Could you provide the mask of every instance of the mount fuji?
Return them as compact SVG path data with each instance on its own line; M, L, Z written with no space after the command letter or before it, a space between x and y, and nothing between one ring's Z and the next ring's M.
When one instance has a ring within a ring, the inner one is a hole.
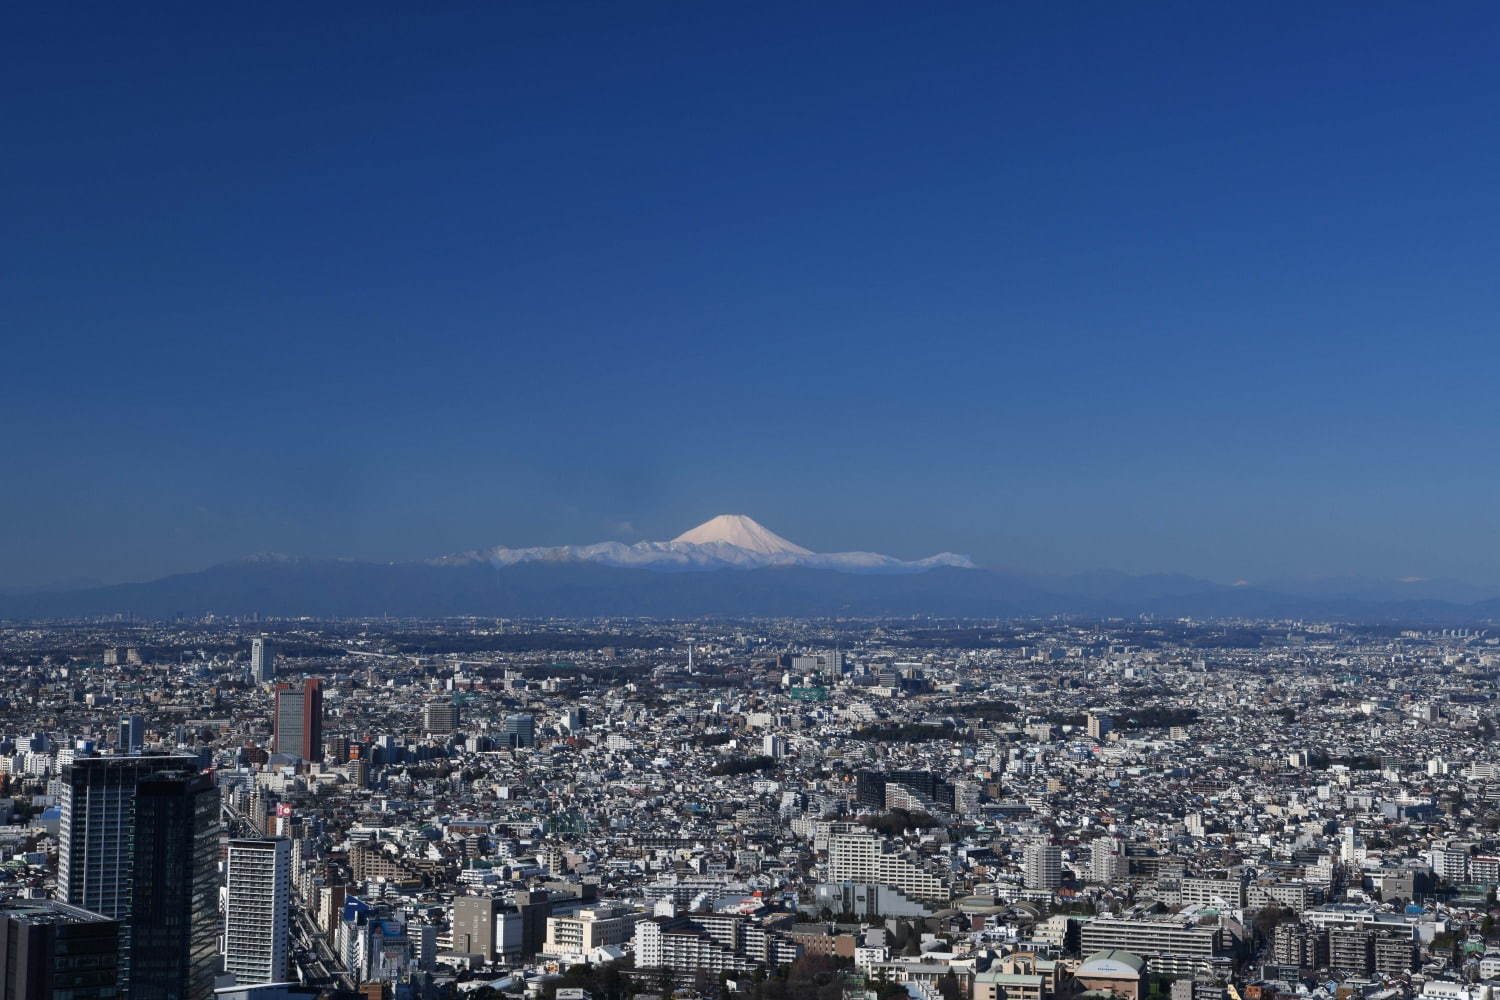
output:
M721 514L667 541L645 541L629 545L614 540L587 545L515 548L500 546L433 559L435 565L459 565L485 563L502 568L525 563L592 563L614 567L666 571L742 570L797 567L849 573L918 573L941 567L971 569L976 567L967 557L947 552L910 562L874 552L815 553L780 536L744 514Z
M789 541L744 515L719 515L667 541L522 548L495 547L426 560L387 562L263 555L137 583L0 594L0 620L29 620L124 615L164 619L212 614L318 618L490 616L513 618L596 617L646 618L725 617L879 617L927 615L955 618L987 618L1065 615L1092 618L1144 615L1239 620L1307 618L1342 621L1486 624L1500 620L1500 597L1475 601L1473 593L1440 581L1413 581L1353 590L1349 581L1305 582L1277 587L1223 584L1174 574L1134 576L1112 571L1061 576L978 568L965 557L949 553L908 561L872 552L818 553Z

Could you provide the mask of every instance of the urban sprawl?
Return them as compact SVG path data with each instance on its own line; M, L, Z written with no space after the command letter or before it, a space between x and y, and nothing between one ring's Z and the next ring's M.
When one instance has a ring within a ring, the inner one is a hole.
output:
M0 1000L623 1000L628 997L770 1000L1287 1000L1500 1000L1500 759L1494 750L1500 641L1483 630L1296 622L658 621L196 621L152 624L122 620L0 626Z

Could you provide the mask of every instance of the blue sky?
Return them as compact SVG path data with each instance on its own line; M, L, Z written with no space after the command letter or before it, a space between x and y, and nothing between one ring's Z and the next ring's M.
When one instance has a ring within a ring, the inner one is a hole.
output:
M486 545L668 537L718 512L744 512L815 550L964 551L987 565L1042 570L1184 571L1226 581L1292 575L1435 576L1496 583L1497 405L1500 11L1490 4L575 4L254 8L78 6L7 11L0 52L5 99L0 286L6 360L0 400L0 586L67 578L140 579L261 551L403 559Z

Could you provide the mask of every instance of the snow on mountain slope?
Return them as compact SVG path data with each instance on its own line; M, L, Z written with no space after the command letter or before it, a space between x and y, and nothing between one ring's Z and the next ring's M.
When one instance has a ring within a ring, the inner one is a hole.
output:
M768 557L776 557L788 554L802 556L813 555L811 551L795 544L777 535L747 516L725 514L719 515L673 539L673 543L701 545L723 543L747 550Z
M434 559L439 565L486 561L500 568L528 562L578 563L589 562L619 567L672 571L790 567L818 568L851 573L901 573L920 572L939 567L975 568L967 557L946 552L920 560L907 561L871 552L816 553L780 537L745 515L719 515L667 542L640 542L632 545L612 541L586 545L516 548L498 547Z

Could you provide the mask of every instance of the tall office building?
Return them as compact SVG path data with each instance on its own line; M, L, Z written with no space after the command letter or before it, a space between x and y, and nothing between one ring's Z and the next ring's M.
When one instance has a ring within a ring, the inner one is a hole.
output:
M322 761L322 723L323 707L322 680L318 678L307 678L300 689L289 683L276 686L275 701L273 751L287 754L311 761Z
M231 839L227 846L224 949L224 971L235 976L236 983L242 985L287 981L290 925L290 841L282 838L269 839Z
M129 910L132 861L130 850L133 839L136 788L143 777L156 772L198 770L196 757L157 754L132 757L78 757L63 774L67 789L62 804L59 835L60 847L58 894L63 901L109 917L123 919Z
M453 734L459 728L459 708L451 699L428 702L424 707L423 714L424 732L442 735Z
M119 921L56 901L13 899L0 903L0 1000L116 1000L119 996L118 971Z
M1033 843L1026 846L1024 853L1024 884L1027 889L1052 891L1061 886L1061 850L1058 845L1049 843Z
M254 681L258 684L270 683L275 675L275 652L274 648L265 637L256 637L252 639L251 654L251 671Z
M212 993L217 923L217 849L219 797L211 776L199 774L197 757L148 754L136 756L77 758L65 773L66 793L62 804L58 893L65 902L120 921L118 975L123 1000L208 1000Z
M125 922L130 942L127 1000L212 1000L218 961L218 851L220 796L211 774L178 772L147 775L140 782L136 794L132 904Z
M505 745L511 748L530 748L536 746L535 731L535 721L533 716L526 714L513 714L505 717L502 724L501 736Z
M121 718L119 725L118 746L122 753L136 753L142 750L144 746L144 718L139 715L129 715Z

